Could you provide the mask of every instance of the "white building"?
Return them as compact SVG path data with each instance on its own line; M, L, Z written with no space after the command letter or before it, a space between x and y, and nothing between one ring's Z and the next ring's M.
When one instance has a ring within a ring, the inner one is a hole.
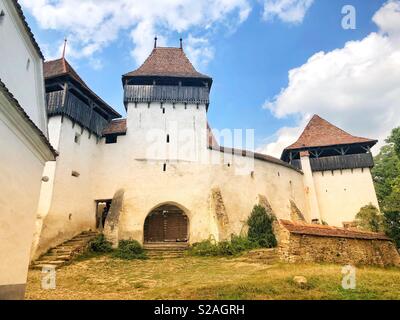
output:
M297 143L285 150L281 159L241 150L220 147L214 140L207 123L207 111L210 106L209 97L213 79L196 71L181 48L160 48L155 46L153 52L140 68L123 76L124 96L127 118L119 120L119 115L93 92L88 87L64 59L45 63L45 74L49 121L50 141L60 153L56 163L47 165L46 171L49 181L43 183L33 255L33 259L55 246L85 230L101 228L101 211L108 202L112 204L105 223L106 235L116 243L119 239L136 239L142 243L157 242L194 242L213 237L218 240L227 238L233 233L240 234L245 228L245 222L255 204L268 202L279 219L303 218L308 222L324 222L338 226L351 221L361 207L370 203L378 205L370 172L373 162L369 149L376 141L352 136L316 116L312 120Z
M21 299L24 295L31 247L41 185L43 169L46 161L55 160L56 154L47 139L47 120L42 66L43 56L26 22L19 4L13 0L0 0L0 150L2 150L0 163L0 299Z

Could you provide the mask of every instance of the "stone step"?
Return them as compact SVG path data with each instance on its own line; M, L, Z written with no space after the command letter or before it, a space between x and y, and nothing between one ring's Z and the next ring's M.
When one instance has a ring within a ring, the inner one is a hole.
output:
M50 250L45 254L41 256L38 260L34 261L31 266L34 268L41 268L46 265L52 265L56 267L59 267L66 264L76 257L79 254L87 249L89 242L99 233L90 231L88 232L84 232L69 240Z

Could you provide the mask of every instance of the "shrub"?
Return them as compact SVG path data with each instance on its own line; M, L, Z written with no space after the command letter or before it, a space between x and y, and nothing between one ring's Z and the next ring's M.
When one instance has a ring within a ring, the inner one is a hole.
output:
M143 248L139 242L135 240L120 240L119 243L118 247L113 254L113 256L117 258L129 260L136 259L146 259L147 257L145 253Z
M392 238L395 242L398 248L400 248L400 212L396 211L389 211L384 213L384 219L385 231L388 237Z
M111 242L107 241L104 235L105 234L100 234L94 238L89 244L89 251L99 253L107 253L112 251L113 250Z
M378 232L383 230L383 216L375 206L371 204L370 204L361 208L359 212L357 214L355 220L357 224L358 227L365 230L374 232Z
M271 248L277 246L277 241L273 231L273 223L275 218L272 214L268 214L266 210L263 206L255 205L253 209L250 216L247 221L249 227L248 234L248 239L255 244L260 247Z
M257 245L249 240L247 237L232 235L230 241L226 240L217 242L211 239L205 240L194 244L190 247L189 252L190 255L201 256L232 256L240 254L241 252L253 249L257 247Z

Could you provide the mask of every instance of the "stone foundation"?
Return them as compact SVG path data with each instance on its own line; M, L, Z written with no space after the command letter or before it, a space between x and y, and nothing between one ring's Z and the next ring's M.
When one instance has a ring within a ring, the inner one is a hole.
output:
M279 239L279 245L278 252L281 260L293 263L309 263L316 262L359 265L396 266L400 266L400 256L393 242L388 238L382 234L349 230L327 226L304 224L282 220L280 220Z

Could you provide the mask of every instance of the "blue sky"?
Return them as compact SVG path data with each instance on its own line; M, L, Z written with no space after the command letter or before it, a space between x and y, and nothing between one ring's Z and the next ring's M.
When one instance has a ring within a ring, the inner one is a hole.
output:
M185 16L181 26L173 16L164 23L159 24L145 17L146 12L138 13L143 25L128 22L112 33L103 32L106 41L101 39L102 34L96 33L103 20L107 18L109 8L105 5L99 13L99 24L84 25L80 30L74 29L73 16L70 21L50 20L49 15L57 13L62 17L68 16L69 9L65 1L28 0L22 2L29 23L46 56L55 59L59 54L63 38L67 35L71 42L67 57L90 87L119 112L125 115L122 98L121 75L138 67L151 47L155 32L161 38L160 43L178 47L180 35L184 38L184 47L200 72L210 75L214 80L208 117L212 128L255 128L256 148L278 156L280 148L297 136L312 113L319 113L330 121L353 133L382 139L397 122L390 121L383 127L374 131L367 123L356 125L366 117L359 104L363 101L352 102L354 96L362 97L365 90L372 93L364 83L364 77L355 77L354 73L366 50L371 52L364 69L365 74L373 73L378 64L388 57L378 56L372 51L379 49L379 42L388 39L397 44L394 31L399 26L394 22L389 25L385 22L390 20L386 14L400 16L398 1L393 1L398 7L391 7L381 14L380 22L373 21L373 16L387 4L384 0L261 0L257 1L235 0L222 0L224 9L217 12L214 19L199 17L197 24ZM349 72L349 86L327 87L333 80L313 69L316 63L307 63L308 59L322 50L325 54L319 58L319 64L326 67L330 75L329 62L333 55L339 61L343 61L341 76ZM351 4L356 10L356 30L346 30L342 28L342 7ZM288 73L297 67L306 84L300 89L289 82ZM373 97L377 98L389 92L400 93L390 84L382 87ZM334 100L353 84L355 89L351 99ZM300 18L290 16L292 8L301 8ZM357 41L349 54L344 48L349 41ZM326 89L333 98L312 95ZM391 58L398 48L391 45L387 53ZM314 75L322 80L316 83L305 79ZM368 41L370 34L379 32L379 38ZM368 106L366 110L381 107L379 100L374 106ZM267 101L273 102L274 107L264 107ZM392 115L395 106L391 106L386 113ZM394 81L399 76L398 71L393 71ZM371 79L369 86L373 86L378 79ZM335 105L341 105L340 112L335 112ZM88 40L82 33L87 32L92 38ZM289 4L279 7L281 1ZM99 8L105 2L99 0ZM189 4L187 10L189 16L191 8ZM299 98L299 110L295 105ZM396 54L394 62L399 62Z

